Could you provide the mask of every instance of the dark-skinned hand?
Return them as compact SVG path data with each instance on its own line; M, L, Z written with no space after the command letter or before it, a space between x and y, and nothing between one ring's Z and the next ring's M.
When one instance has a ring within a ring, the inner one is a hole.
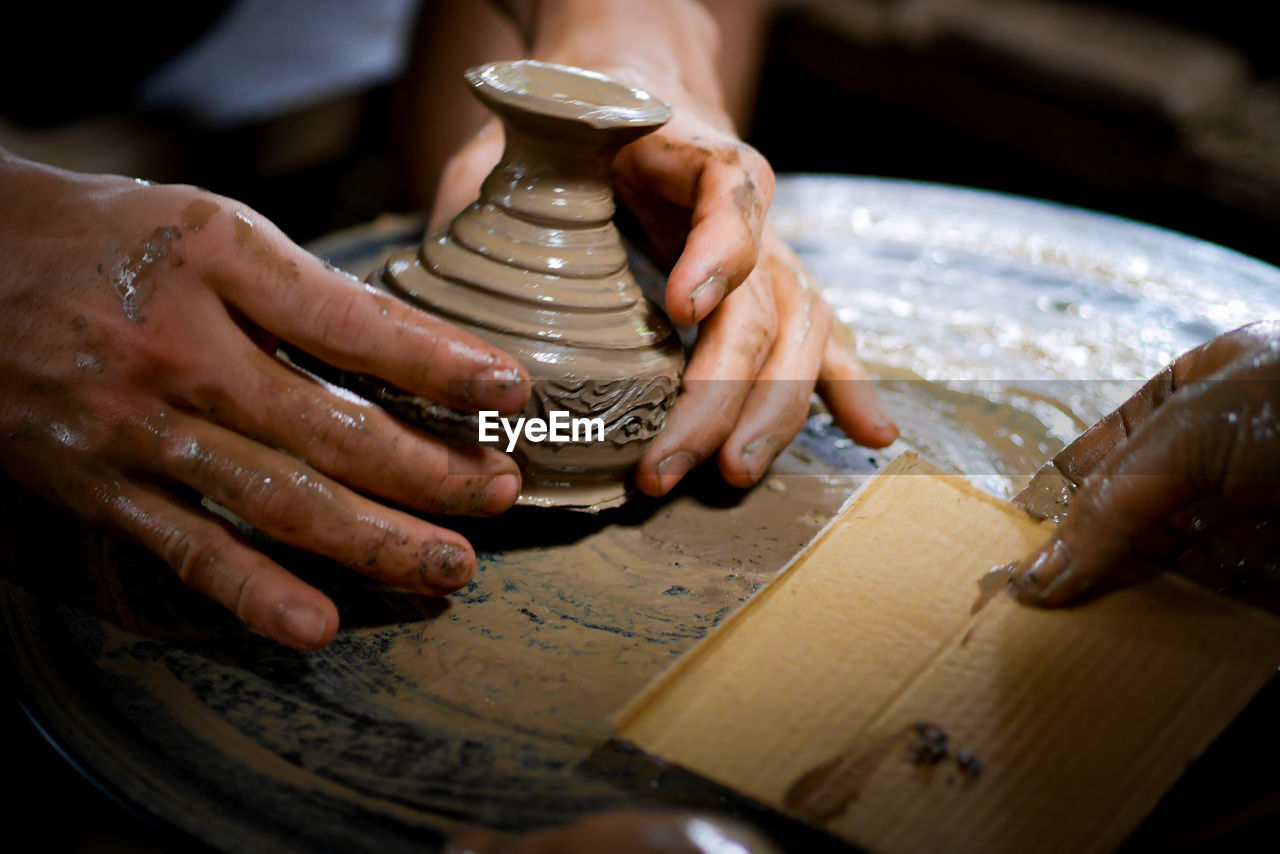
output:
M1084 433L1047 464L1015 500L1040 513L1066 513L1052 538L1014 567L1011 586L1023 602L1057 606L1162 569L1176 570L1210 587L1258 598L1261 605L1274 603L1280 542L1276 510L1280 500L1280 323L1253 324L1221 336L1179 357L1117 410Z

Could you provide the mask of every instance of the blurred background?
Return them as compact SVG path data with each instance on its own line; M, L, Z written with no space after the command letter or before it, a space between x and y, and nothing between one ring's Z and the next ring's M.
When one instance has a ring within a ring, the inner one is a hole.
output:
M769 158L778 172L854 173L955 183L1062 201L1175 228L1277 263L1280 255L1280 55L1263 17L1269 4L1236 0L1191 4L1130 0L748 0L719 3L721 21L744 22L725 42L743 97L738 111L744 136ZM309 8L347 17L335 46L295 21L281 34L260 25L258 53L279 65L296 64L294 53L346 52L341 79L294 87L248 65L239 79L215 83L217 73L234 77L238 63L206 56L204 64L182 61L229 23L252 28L272 0L187 4L136 3L127 17L109 3L77 11L78 25L48 27L49 11L20 9L10 32L53 32L0 59L7 79L0 117L0 144L24 156L84 171L111 171L160 181L183 180L244 200L302 242L383 213L421 208L431 179L409 181L405 126L417 88L396 78L440 74L446 59L409 62L416 39L454 5L400 0L361 3L315 0ZM468 108L450 125L469 128L482 114ZM228 106L227 90L249 104Z

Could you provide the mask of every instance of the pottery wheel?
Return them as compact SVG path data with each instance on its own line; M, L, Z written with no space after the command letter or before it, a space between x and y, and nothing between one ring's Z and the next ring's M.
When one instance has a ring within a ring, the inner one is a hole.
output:
M55 511L10 484L4 494L3 581L0 586L5 662L29 712L84 772L137 809L225 850L423 851L460 825L530 828L620 804L682 803L737 813L804 851L840 845L740 802L728 793L610 742L607 716L768 581L825 523L860 481L901 450L914 449L1006 496L1046 458L1175 354L1243 322L1280 315L1280 271L1211 245L1136 224L1048 204L938 186L830 177L796 177L779 181L773 219L782 237L794 245L881 374L884 397L904 430L899 445L877 454L854 447L818 412L761 485L746 494L723 487L714 471L699 471L668 501L641 500L594 517L528 509L461 526L481 554L472 585L443 601L378 588L323 560L263 543L280 562L329 591L340 605L344 629L328 650L304 656L243 630L219 608L184 588L160 562ZM347 232L316 248L340 266L354 268L420 235L391 225Z

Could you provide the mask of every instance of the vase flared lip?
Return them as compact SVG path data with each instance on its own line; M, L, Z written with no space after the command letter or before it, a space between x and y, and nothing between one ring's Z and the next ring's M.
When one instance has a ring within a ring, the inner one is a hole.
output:
M489 63L469 69L464 76L482 98L495 104L509 106L524 112L583 123L595 128L628 127L656 127L668 121L673 113L667 104L643 90L627 86L601 73L575 67L528 60Z

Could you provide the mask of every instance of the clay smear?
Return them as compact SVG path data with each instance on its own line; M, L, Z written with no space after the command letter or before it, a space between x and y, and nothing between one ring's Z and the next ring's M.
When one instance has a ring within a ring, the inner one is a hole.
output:
M158 227L152 235L132 249L112 270L109 277L114 292L120 300L125 316L134 323L143 323L142 309L153 288L154 268L156 264L169 258L171 244L181 238L176 226Z

